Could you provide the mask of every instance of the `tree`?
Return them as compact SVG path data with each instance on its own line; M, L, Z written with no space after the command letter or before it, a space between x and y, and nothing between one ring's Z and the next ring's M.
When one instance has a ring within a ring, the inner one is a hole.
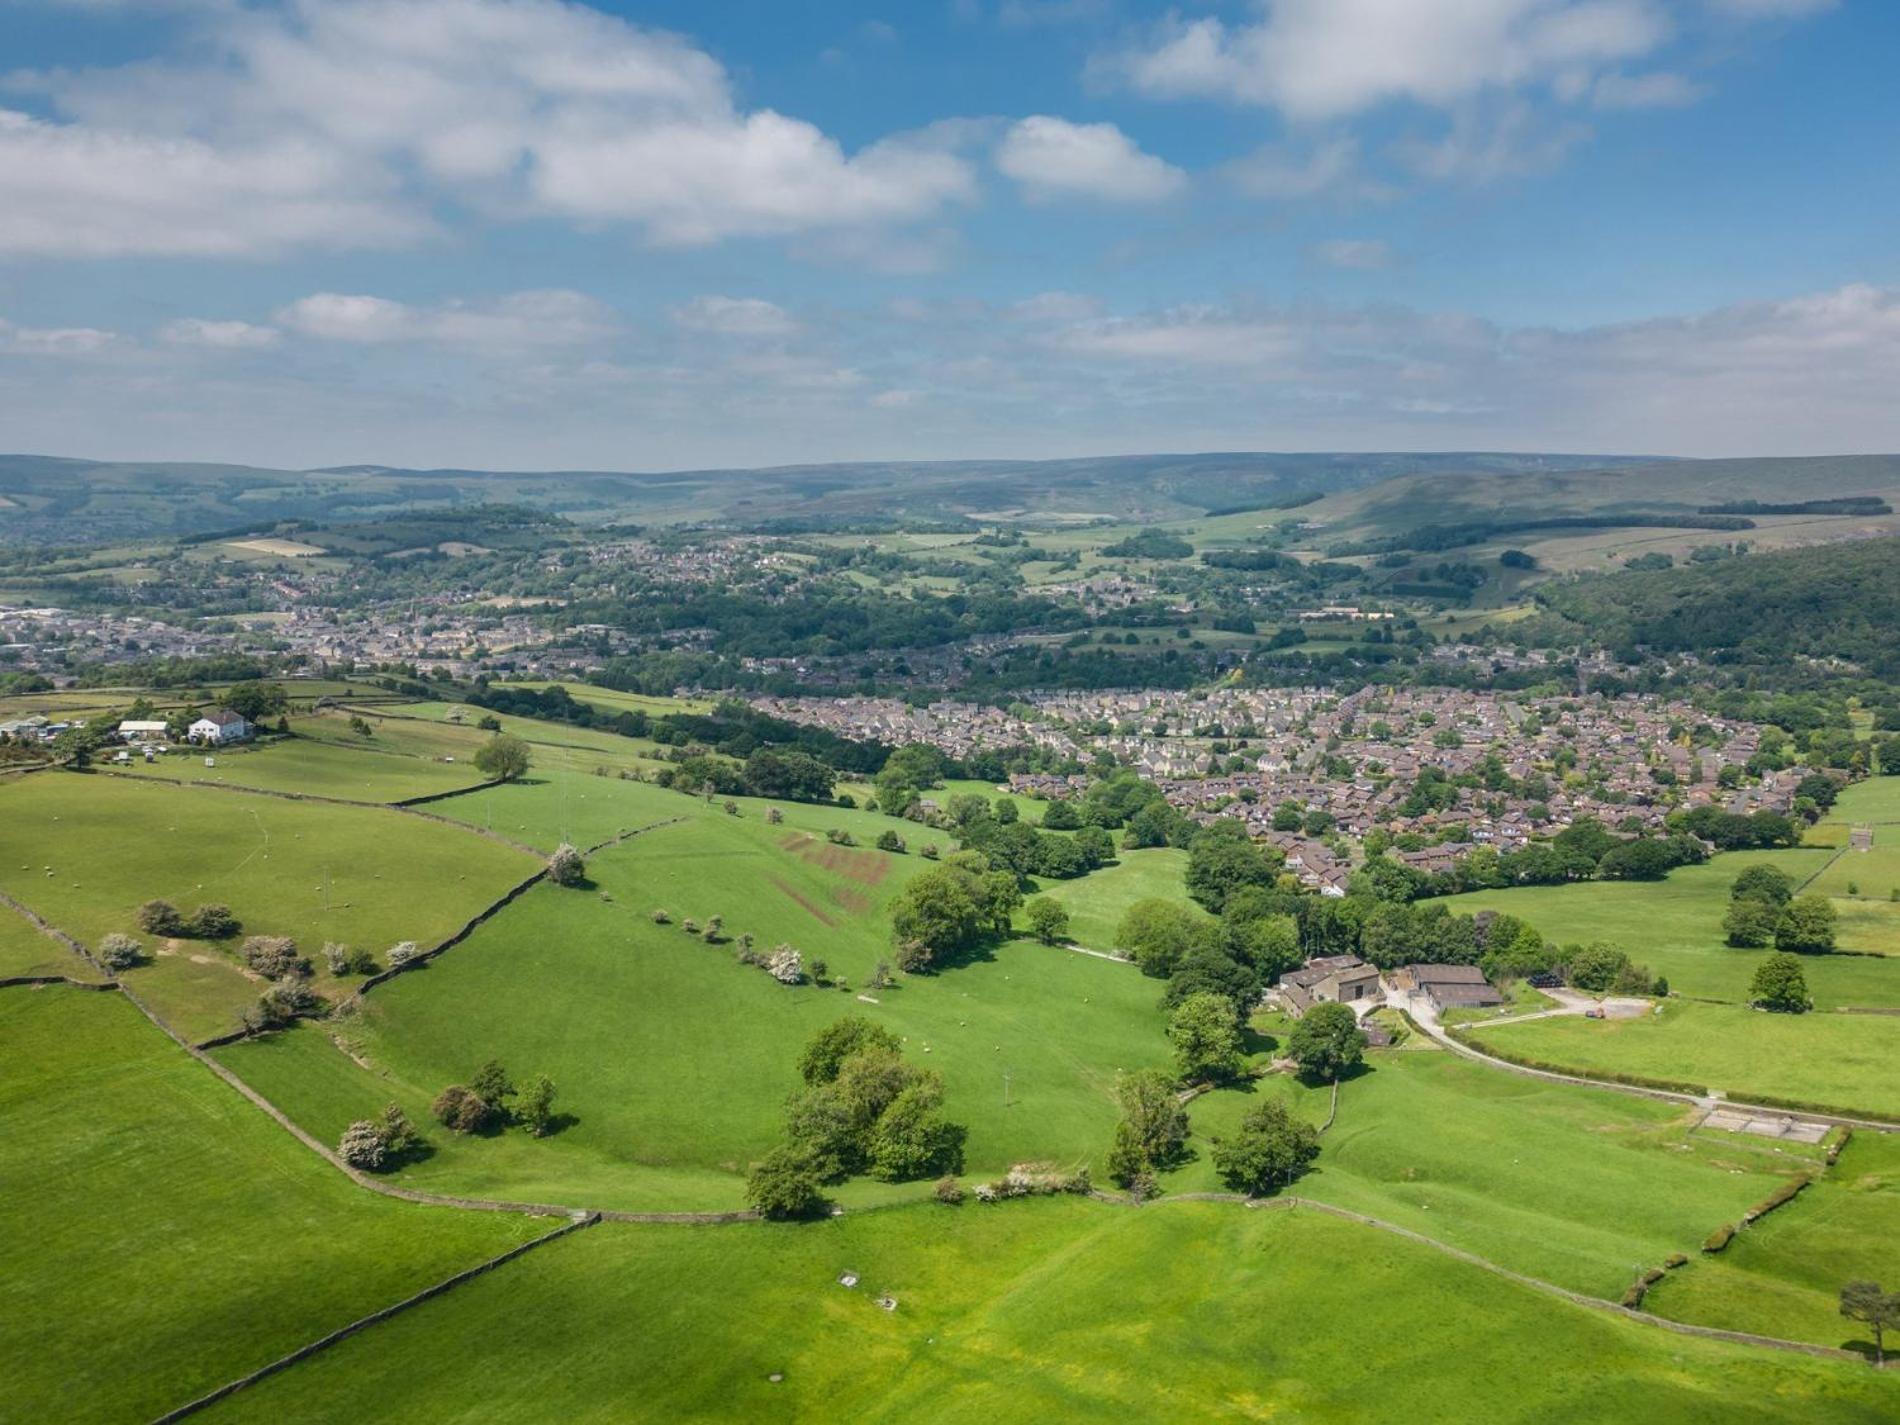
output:
M893 935L906 969L931 968L947 957L975 946L985 934L986 907L978 902L981 889L978 878L959 865L947 863L935 867L912 879L892 904ZM904 947L916 947L908 956Z
M765 966L770 975L781 984L798 986L804 979L803 961L800 952L788 944L780 944L774 949Z
M109 969L114 971L129 968L137 964L142 957L142 948L139 941L125 934L114 932L101 937L95 948L98 959Z
M906 844L903 838L893 829L887 829L878 836L875 844L878 850L895 854L903 854L906 850Z
M480 1131L493 1121L496 1109L465 1085L451 1084L441 1091L432 1104L432 1111L440 1123L452 1131L465 1134Z
M207 903L196 910L184 928L184 932L198 938L212 940L225 939L237 934L241 927L240 922L227 906L217 903Z
M746 1184L746 1197L752 1208L770 1220L795 1220L816 1216L824 1206L821 1178L809 1158L796 1145L780 1145L753 1167Z
M1082 823L1077 809L1072 802L1064 800L1055 800L1048 803L1044 810L1040 824L1045 830L1054 831L1062 830L1071 831L1078 829Z
M1184 880L1190 896L1208 910L1218 914L1230 894L1246 885L1271 885L1277 872L1260 847L1254 845L1241 822L1223 818L1196 834L1189 846L1189 861Z
M1611 990L1630 963L1628 955L1614 947L1602 942L1594 942L1588 946L1573 947L1568 953L1567 978L1569 984L1592 993L1602 994Z
M939 1112L942 1098L941 1080L935 1075L921 1075L886 1106L869 1137L869 1159L872 1176L884 1181L903 1181L962 1170L965 1128L944 1119Z
M393 1156L404 1156L415 1151L423 1146L423 1139L399 1104L392 1102L384 1110L379 1130L386 1151Z
M897 1052L900 1046L896 1034L860 1015L852 1015L839 1020L817 1032L807 1044L800 1058L798 1069L806 1084L825 1084L835 1080L845 1060L863 1048L878 1047Z
M1784 871L1772 865L1758 864L1744 869L1731 884L1731 900L1753 900L1777 906L1786 904L1793 897L1794 883Z
M1771 1010L1798 1013L1809 1009L1812 1003L1800 958L1790 953L1778 952L1770 955L1757 967L1750 986L1750 1002Z
M1108 1168L1114 1180L1126 1187L1139 1175L1167 1167L1179 1158L1188 1134L1188 1117L1170 1078L1160 1070L1146 1070L1120 1077L1115 1091L1122 1114L1108 1158Z
M136 912L136 920L139 928L149 934L166 937L176 937L184 934L185 928L183 919L176 907L168 901L154 898L143 903Z
M474 761L477 769L490 780L505 782L517 780L529 770L531 759L529 747L522 739L506 733L498 733L476 751Z
M299 955L295 941L289 937L251 936L244 941L241 952L249 968L272 979L277 979L290 974L305 975L310 972L310 962Z
M1775 929L1774 942L1778 950L1802 953L1830 953L1835 947L1836 914L1833 905L1826 897L1816 894L1806 894L1794 898L1782 910Z
M1159 978L1166 978L1191 947L1200 941L1206 922L1187 906L1154 897L1137 900L1124 914L1117 927L1115 942L1117 948L1132 956L1144 973Z
M1732 900L1724 916L1723 925L1726 942L1731 947L1752 949L1765 947L1773 942L1781 913L1776 904L1760 899L1744 898Z
M504 1068L499 1061L491 1059L482 1065L471 1078L469 1088L499 1115L506 1116L507 1110L506 1100L516 1094L516 1089Z
M1238 1016L1233 1000L1208 990L1186 996L1171 1016L1166 1034L1174 1047L1177 1075L1186 1082L1221 1081L1233 1078L1241 1069L1242 1061Z
M564 841L552 855L548 864L548 879L557 885L571 888L586 885L586 871L584 859L578 849Z
M1305 1075L1314 1080L1336 1080L1361 1063L1367 1040L1350 1007L1334 1003L1319 1003L1308 1010L1296 1024L1288 1038L1287 1049Z
M1282 1103L1269 1100L1250 1110L1243 1118L1234 1138L1215 1141L1212 1158L1224 1181L1233 1189L1257 1196L1291 1183L1319 1153L1318 1133L1312 1126L1294 1119Z
M536 1075L521 1092L515 1112L516 1119L535 1137L546 1137L553 1120L552 1106L556 1095L555 1084L545 1075Z
M1890 1327L1900 1327L1900 1292L1884 1292L1878 1283L1858 1279L1844 1285L1840 1293L1840 1314L1845 1318L1866 1324L1873 1330L1877 1366L1884 1366L1884 1330Z
M1026 915L1031 931L1040 942L1046 945L1055 945L1067 938L1070 922L1069 913L1061 903L1048 896L1039 896L1027 902Z
M1170 978L1163 1002L1165 1007L1172 1009L1198 993L1211 992L1229 999L1237 1007L1252 1006L1259 998L1262 985L1259 973L1251 964L1235 959L1224 946L1211 943L1197 944L1177 964Z
M367 1120L358 1120L350 1124L340 1137L336 1154L350 1167L365 1171L372 1171L381 1167L385 1159L387 1146L377 1124Z
M841 1097L828 1083L800 1090L789 1097L784 1108L788 1141L802 1152L822 1182L840 1181L861 1166L862 1154L859 1131Z

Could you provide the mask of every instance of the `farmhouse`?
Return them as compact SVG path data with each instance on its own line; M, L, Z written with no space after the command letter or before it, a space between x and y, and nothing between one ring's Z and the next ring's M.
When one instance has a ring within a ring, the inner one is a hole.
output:
M251 726L242 715L227 709L217 709L195 720L188 729L190 740L209 745L222 745L247 739L251 733Z
M1480 968L1470 965L1412 964L1399 969L1393 976L1394 987L1419 992L1440 1012L1453 1008L1491 1007L1503 1003L1503 997L1498 990L1487 982Z
M1381 997L1379 971L1351 954L1310 959L1301 969L1283 973L1277 984L1291 1012L1297 1018L1316 1003L1339 1003L1352 1004L1375 1001Z

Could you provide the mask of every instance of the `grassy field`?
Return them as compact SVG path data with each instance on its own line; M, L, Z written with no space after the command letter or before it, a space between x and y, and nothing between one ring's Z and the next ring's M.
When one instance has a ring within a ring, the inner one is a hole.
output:
M1801 881L1822 869L1833 853L1817 849L1723 854L1700 866L1683 867L1660 882L1580 882L1567 885L1478 892L1446 899L1452 910L1468 914L1486 908L1518 914L1548 938L1564 943L1608 940L1668 979L1673 990L1684 995L1744 1002L1756 966L1770 951L1734 950L1724 945L1721 924L1734 876L1749 865L1767 861ZM1900 961L1854 956L1814 957L1805 963L1809 986L1822 1009L1843 1005L1900 1007ZM1843 949L1880 950L1884 931L1863 942L1857 938L1858 925L1842 923L1840 941Z
M501 730L530 743L536 774L553 769L588 772L602 766L617 771L661 766L659 745L647 739L625 737L612 732L493 713L464 704L423 702L393 707L384 722L395 732L397 723L416 723L472 737L471 751L490 735L476 727L480 719L492 717L501 724ZM374 715L367 718L383 735Z
M1610 1092L1546 1083L1506 1074L1435 1049L1373 1053L1368 1071L1341 1086L1338 1118L1324 1136L1317 1166L1297 1186L1300 1194L1398 1223L1522 1272L1597 1296L1615 1299L1644 1265L1656 1265L1673 1252L1693 1252L1711 1229L1767 1195L1791 1171L1819 1158L1818 1149L1790 1154L1760 1140L1690 1130L1688 1116L1676 1107ZM1307 1088L1288 1075L1275 1075L1250 1092L1220 1091L1195 1100L1190 1114L1201 1159L1166 1179L1169 1192L1221 1187L1206 1152L1263 1095L1278 1097L1317 1126L1327 1115L1329 1090Z
M57 975L77 980L97 981L104 978L83 959L9 909L0 908L0 977Z
M0 1035L8 1046L9 1069L0 1079L0 1192L7 1228L0 1236L0 1355L7 1363L0 1420L141 1422L346 1323L556 1225L542 1220L420 1207L378 1197L355 1187L162 1036L119 996L61 988L0 990Z
M1592 1020L1571 1016L1483 1028L1480 1042L1520 1056L1579 1069L1633 1073L1662 1079L1695 1081L1737 1097L1765 1095L1900 1120L1900 1017L1816 1012L1800 1015L1770 1014L1727 1005L1671 1001L1661 1015L1622 1020Z
M1165 1202L1137 1212L1073 1199L953 1211L926 1205L800 1227L749 1226L704 1232L606 1224L546 1249L299 1366L212 1412L225 1420L321 1419L520 1422L559 1419L941 1421L1111 1419L1135 1422L1229 1419L1470 1421L1477 1400L1487 1421L1510 1422L1589 1418L1714 1422L1891 1419L1900 1385L1856 1365L1765 1354L1667 1334L1535 1294L1419 1246L1314 1213ZM508 1351L443 1350L443 1342L508 1339ZM860 1274L855 1291L836 1283L846 1269ZM881 1311L873 1298L888 1291L897 1309Z
M1870 1346L1868 1329L1839 1316L1838 1295L1841 1284L1856 1279L1900 1281L1900 1136L1863 1133L1851 1140L1834 1167L1796 1200L1743 1231L1723 1253L1713 1256L1696 1255L1689 1269L1673 1274L1647 1299L1650 1308L1673 1318L1838 1346Z
M335 742L294 738L208 753L196 751L166 755L149 764L135 754L130 764L112 770L133 776L307 794L356 801L384 803L480 785L484 780L470 760L454 765L408 756L392 755L369 746L352 747Z
M1829 821L1877 825L1900 823L1900 776L1880 776L1863 780L1843 788L1829 813Z
M860 988L889 949L886 902L925 861L826 845L821 829L849 812L788 806L783 826L713 812L644 835L589 863L596 891L538 888L429 969L378 988L355 1024L333 1027L372 1068L365 1071L314 1028L220 1051L225 1061L324 1138L392 1095L422 1115L436 1091L494 1055L519 1074L549 1073L577 1123L552 1139L455 1140L407 1175L419 1184L472 1193L674 1211L738 1206L744 1166L772 1145L800 1046L817 1029L848 1013L866 1014L898 1031L915 1061L944 1073L950 1116L968 1125L971 1170L994 1173L1021 1159L1083 1160L1103 1151L1116 1119L1111 1092L1116 1071L1165 1061L1158 986L1125 967L1019 940L985 959L876 993L874 1004L835 989L787 988L673 925L655 926L649 912L662 905L678 919L723 914L728 936L750 931L763 948L787 941ZM921 1191L863 1184L844 1190L847 1201Z
M600 844L628 831L674 817L716 815L718 805L708 808L702 799L638 781L556 768L535 768L527 778L430 805L430 812L550 851L564 841L583 847ZM761 815L761 804L754 804L753 815Z
M1200 915L1199 908L1187 900L1184 884L1187 852L1167 848L1120 852L1118 862L1076 880L1043 882L1039 891L1064 905L1070 913L1070 936L1079 944L1094 949L1113 950L1117 926L1129 907L1143 898L1156 897L1181 902Z
M188 912L205 901L227 903L250 933L291 935L313 958L325 939L369 947L378 954L399 940L438 941L537 867L535 858L481 837L402 813L93 776L49 772L0 789L0 887L87 944L110 931L136 932L135 908L150 897L169 899ZM201 1038L228 1030L238 1009L261 989L236 968L235 942L158 944L147 938L148 963L129 972L127 981L180 1031Z

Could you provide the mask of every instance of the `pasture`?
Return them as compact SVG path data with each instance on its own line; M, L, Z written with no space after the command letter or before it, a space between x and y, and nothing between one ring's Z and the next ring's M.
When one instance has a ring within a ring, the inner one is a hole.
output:
M1547 939L1565 943L1607 940L1668 979L1672 991L1689 996L1744 1003L1755 968L1770 951L1727 948L1721 927L1734 877L1749 865L1765 862L1779 867L1800 882L1820 871L1834 853L1822 849L1726 853L1702 865L1679 868L1661 882L1600 881L1474 892L1445 899L1452 911L1468 914L1484 909L1509 912L1533 924ZM1900 1006L1900 961L1841 954L1804 960L1808 983L1818 1006ZM1865 943L1854 938L1858 926L1843 922L1839 942L1844 950L1882 948L1878 936Z
M1853 1279L1900 1280L1900 1135L1857 1134L1825 1176L1790 1203L1742 1231L1720 1255L1697 1255L1688 1269L1670 1275L1649 1297L1649 1307L1672 1318L1839 1346L1868 1344L1867 1327L1844 1320L1838 1312L1838 1292L1843 1283Z
M1296 1189L1299 1194L1400 1224L1519 1271L1600 1297L1618 1298L1641 1264L1656 1265L1673 1252L1692 1252L1714 1227L1769 1194L1788 1173L1820 1158L1818 1149L1791 1156L1760 1140L1690 1131L1688 1114L1675 1106L1606 1091L1541 1082L1497 1071L1436 1048L1417 1052L1374 1052L1364 1072L1341 1085L1338 1118L1321 1139L1321 1157ZM1299 1116L1319 1125L1327 1114L1329 1091L1277 1074L1250 1091L1222 1090L1196 1099L1190 1112L1200 1159L1163 1180L1168 1192L1221 1187L1207 1156L1212 1139L1229 1132L1260 1095L1278 1096Z
M6 1231L0 1234L0 1356L8 1363L0 1418L141 1422L359 1317L556 1225L543 1220L422 1207L378 1197L353 1185L160 1034L120 996L64 988L0 990L0 1035L9 1047L9 1069L0 1079L0 1199L6 1203Z
M1187 898L1184 883L1187 852L1168 848L1152 848L1134 851L1119 851L1117 861L1083 877L1065 881L1047 880L1039 883L1040 889L1032 894L1044 894L1064 905L1070 915L1070 938L1084 947L1106 951L1114 949L1116 929L1128 908L1141 899L1155 897L1180 902L1197 915L1205 914Z
M539 887L429 968L376 988L353 1024L309 1028L221 1050L219 1057L320 1137L331 1138L368 1106L396 1097L421 1118L437 1090L495 1056L519 1075L548 1072L576 1123L554 1137L441 1141L437 1156L405 1172L416 1185L465 1193L659 1210L724 1209L739 1206L744 1168L777 1141L782 1100L796 1085L795 1057L812 1032L850 1013L867 1015L901 1035L914 1062L944 1074L947 1114L968 1126L971 1171L995 1173L1020 1160L1086 1161L1104 1152L1117 1116L1111 1092L1117 1070L1161 1065L1168 1057L1157 984L1122 966L1017 940L978 960L859 997L875 963L889 956L886 902L922 859L828 846L796 828L715 815L653 831L589 862L595 891ZM728 937L750 931L764 949L788 941L854 988L787 987L679 927L679 919L723 914ZM919 1195L925 1188L855 1183L840 1191L844 1201ZM335 1031L367 1071L328 1042ZM649 914L661 905L676 923L656 926Z
M634 1418L675 1421L1112 1419L1133 1422L1252 1418L1342 1421L1403 1416L1421 1422L1469 1421L1475 1399L1489 1422L1571 1419L1584 1398L1597 1418L1683 1422L1880 1421L1891 1417L1900 1384L1855 1364L1764 1353L1673 1335L1549 1298L1404 1240L1307 1210L1248 1211L1229 1204L1164 1201L1139 1211L1065 1198L950 1210L926 1204L805 1226L688 1230L603 1223L332 1349L215 1409L207 1419L487 1420ZM443 1350L443 1342L501 1339L509 1350Z
M1769 1095L1851 1114L1861 1112L1900 1121L1900 1017L1817 1011L1799 1015L1767 1013L1732 1005L1670 1001L1660 1014L1621 1020L1592 1020L1571 1016L1482 1027L1475 1042L1512 1054L1583 1071L1610 1071L1697 1083L1739 1098Z
M414 940L425 946L446 936L537 867L537 858L447 825L389 810L318 803L105 776L47 773L0 787L0 887L88 945L111 930L137 934L136 909L145 900L162 897L188 912L207 901L228 904L249 934L290 935L313 959L326 939L370 948L379 955L398 940ZM128 984L179 1030L198 1039L230 1030L235 1012L262 989L238 968L234 942L181 941L168 945L143 936L149 961L127 973Z
M484 779L470 762L457 765L391 754L369 745L350 746L344 743L298 737L208 752L192 749L167 754L148 764L136 752L129 764L111 771L142 778L296 793L372 803L387 803L479 785Z
M82 958L11 910L0 906L0 978L56 975L76 980L97 981L103 977Z

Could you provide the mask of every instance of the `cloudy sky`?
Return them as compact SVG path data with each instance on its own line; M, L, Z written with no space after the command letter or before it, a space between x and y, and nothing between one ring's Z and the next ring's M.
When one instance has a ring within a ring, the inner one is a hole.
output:
M638 469L829 460L1241 449L1527 449L1711 454L1900 451L1900 4L1873 0L1138 0L734 0L588 5L526 0L0 0L0 449L116 458Z

